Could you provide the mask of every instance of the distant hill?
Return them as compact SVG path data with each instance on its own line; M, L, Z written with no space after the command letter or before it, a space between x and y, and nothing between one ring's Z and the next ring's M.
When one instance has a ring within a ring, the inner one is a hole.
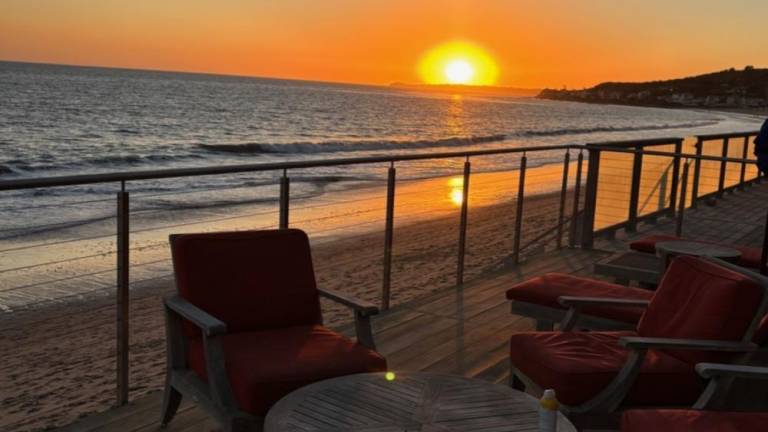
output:
M638 83L629 83L609 82L600 84L592 88L580 90L565 90L545 89L537 97L547 99L602 103L673 107L719 108L734 109L758 109L768 107L768 69L757 69L749 66L743 70L731 69L719 72L679 79Z
M493 86L450 85L409 84L401 83L391 83L390 87L401 90L447 94L459 94L481 96L498 96L521 97L535 97L542 92L540 89L526 89L509 87Z

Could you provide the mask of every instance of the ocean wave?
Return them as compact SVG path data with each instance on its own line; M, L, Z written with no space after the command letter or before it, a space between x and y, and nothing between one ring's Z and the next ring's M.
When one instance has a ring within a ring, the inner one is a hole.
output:
M571 128L535 131L521 131L515 135L522 137L539 137L556 136L579 135L595 133L626 132L677 129L695 128L700 127L713 126L719 124L718 120L709 120L705 121L691 122L685 123L652 125L617 127L604 126L600 127L584 128Z
M11 167L6 165L0 164L0 176L5 175L15 174L17 172Z
M386 150L403 150L439 147L455 147L483 143L497 142L506 140L508 136L504 134L495 134L495 135L464 137L453 137L435 140L380 140L301 142L297 142L281 144L252 143L236 144L198 144L199 147L211 152L222 153L247 154L255 155L262 154L294 154L299 153L306 154L321 153Z
M172 155L152 154L150 155L115 155L54 164L37 163L18 160L6 161L5 164L0 164L0 175L9 174L18 174L22 173L54 171L87 168L93 168L108 167L106 168L133 167L143 165L151 165L160 162L170 162L194 159L202 159L203 156L196 154Z

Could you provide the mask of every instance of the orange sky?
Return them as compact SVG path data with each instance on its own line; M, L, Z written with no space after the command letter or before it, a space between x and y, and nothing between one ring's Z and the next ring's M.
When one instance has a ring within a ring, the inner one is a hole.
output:
M762 0L271 0L2 0L0 7L0 59L11 60L205 72L378 84L419 81L417 65L422 54L437 44L456 39L469 40L487 49L499 63L499 85L526 87L582 87L608 80L645 80L675 77L747 65L768 66L768 1Z

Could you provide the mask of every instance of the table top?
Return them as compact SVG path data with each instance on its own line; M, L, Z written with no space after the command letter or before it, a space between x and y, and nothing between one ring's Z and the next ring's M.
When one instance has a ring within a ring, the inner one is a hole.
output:
M281 399L267 414L264 432L316 431L321 432L401 432L420 431L424 432L520 431L538 430L538 401L529 395L506 386L456 376L419 373L405 373L389 378L383 373L351 375L322 381L302 388ZM558 432L576 432L575 428L562 414L558 414Z
M661 274L659 270L660 259L655 255L647 253L632 251L628 251L612 255L594 264L594 273L606 276L610 276L619 279L623 279L637 281L652 284L657 284L661 278Z
M676 255L707 256L731 261L738 260L741 256L741 252L736 249L719 245L703 243L691 241L665 241L656 244L656 250L661 253Z

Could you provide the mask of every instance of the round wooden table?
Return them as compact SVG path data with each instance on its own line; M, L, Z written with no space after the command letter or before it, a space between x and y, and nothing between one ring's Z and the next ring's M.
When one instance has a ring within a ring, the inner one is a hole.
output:
M661 264L664 271L668 265L671 258L675 256L686 255L694 256L698 257L705 256L717 258L730 262L737 262L741 257L741 252L736 249L728 247L691 241L664 241L656 244L656 250L661 259Z
M273 406L266 418L264 432L316 431L321 432L408 432L413 431L430 432L463 432L499 430L509 431L538 430L538 401L531 396L502 385L455 376L420 373L403 373L389 379L385 373L351 375L318 382L300 389L286 396ZM558 432L575 432L576 428L562 414L558 414Z

